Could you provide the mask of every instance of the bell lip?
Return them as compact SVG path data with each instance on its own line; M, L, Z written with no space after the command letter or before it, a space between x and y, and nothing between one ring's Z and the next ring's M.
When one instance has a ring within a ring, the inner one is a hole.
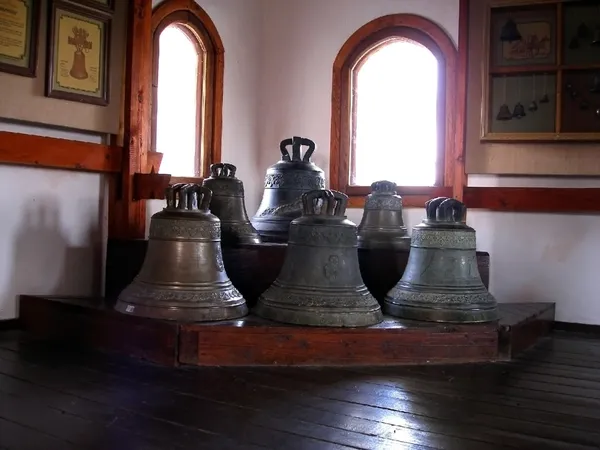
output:
M377 325L384 321L383 313L379 305L369 310L364 310L350 311L347 309L323 308L314 308L309 311L304 311L300 308L291 308L279 305L275 305L265 304L260 297L258 302L251 312L254 315L270 321L295 325L316 327L337 328L363 328Z
M198 306L188 307L175 307L157 306L141 305L130 301L118 299L114 307L117 312L127 315L152 319L182 322L190 323L195 322L218 322L242 318L249 314L249 309L244 299L242 297L242 303L236 305L203 307Z
M391 316L404 319L429 322L444 323L474 324L495 322L499 320L499 315L497 303L489 303L491 305L473 304L459 308L454 308L446 306L440 307L435 307L420 304L396 303L389 302L387 296L384 300L382 308L384 313Z
M410 249L411 240L410 236L395 237L388 239L375 239L371 237L366 236L362 236L359 234L357 243L359 249L384 249L404 250L409 251Z

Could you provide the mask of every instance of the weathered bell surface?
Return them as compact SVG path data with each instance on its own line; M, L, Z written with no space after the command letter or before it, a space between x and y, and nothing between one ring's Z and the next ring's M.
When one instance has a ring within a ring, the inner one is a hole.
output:
M211 176L203 180L203 185L209 188L212 192L212 198L210 204L210 211L220 219L221 225L221 241L223 245L234 244L257 244L261 242L260 236L249 220L245 206L243 182L235 176L237 168L232 164L224 163L210 165Z
M413 228L409 259L404 273L400 281L385 297L383 308L387 314L408 319L438 322L472 323L493 321L497 319L497 302L483 284L478 269L476 255L476 231L465 224L466 208L464 204L454 199L440 197L426 202L427 219Z
M410 246L410 238L404 225L402 214L403 210L401 197L395 193L397 186L394 182L382 180L371 184L372 193L367 196L365 203L362 219L358 227L358 248L391 248L408 250Z
M122 291L115 307L120 312L137 316L182 321L214 321L238 318L247 314L248 310L245 300L229 279L223 264L220 239L220 220L209 211L211 190L197 184L175 184L166 189L166 207L151 217L148 247L144 262L140 272L131 284Z
M302 214L302 208L301 197L303 193L313 190L324 188L325 180L323 171L309 160L315 150L316 146L311 139L299 137L292 138L283 140L280 144L282 159L267 170L262 201L252 221L264 241L275 242L287 242L290 222ZM308 147L302 156L301 152L301 146ZM289 145L293 148L291 158L288 150Z
M300 325L338 327L354 327L374 325L384 320L380 306L364 285L359 268L356 225L346 218L345 213L348 197L340 192L328 190L315 190L302 195L303 215L291 222L289 241L283 266L275 282L260 296L254 312L261 317L276 321Z

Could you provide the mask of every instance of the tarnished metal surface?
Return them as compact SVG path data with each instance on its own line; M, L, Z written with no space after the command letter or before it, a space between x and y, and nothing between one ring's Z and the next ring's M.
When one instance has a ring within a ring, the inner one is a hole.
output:
M475 230L465 224L466 206L457 200L441 197L426 202L427 219L413 228L409 259L404 273L400 281L385 297L383 308L387 314L403 318L428 321L468 323L485 322L497 320L497 302L483 284L477 267Z
M210 166L211 176L203 180L203 185L209 188L212 192L210 207L211 212L219 218L221 223L221 241L223 245L248 244L257 244L261 242L260 236L249 220L245 206L243 182L236 177L236 165L225 163L218 163Z
M247 314L248 310L245 300L228 278L223 262L220 239L221 235L219 218L210 213L211 190L196 184L176 184L167 189L166 197L167 205L162 211L152 215L147 253L140 272L133 282L121 292L115 307L119 312L139 316L182 321L212 321L238 318Z
M277 279L260 297L254 313L270 320L301 325L340 327L370 326L381 322L383 318L380 306L364 285L359 268L357 249L357 226L344 216L348 197L336 191L324 190L315 190L302 195L303 215L291 222L288 246L284 263Z
M390 181L381 180L371 184L372 193L366 197L362 219L358 227L358 248L373 249L390 248L408 250L410 246L410 239L403 221L403 215L402 198L396 194L396 184Z
M282 141L279 146L283 158L267 170L262 201L256 213L252 219L252 223L264 240L270 242L287 242L290 222L302 214L301 197L303 193L313 190L325 188L325 180L323 171L309 160L316 148L315 142L307 138L293 137ZM309 147L302 156L301 152L301 146ZM291 145L292 153L291 158L288 149Z

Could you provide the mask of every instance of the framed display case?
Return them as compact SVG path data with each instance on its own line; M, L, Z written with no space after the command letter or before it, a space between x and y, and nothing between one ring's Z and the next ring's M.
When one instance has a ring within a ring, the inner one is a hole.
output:
M506 1L491 4L486 20L485 47L481 140L486 141L600 141L600 0L550 0Z

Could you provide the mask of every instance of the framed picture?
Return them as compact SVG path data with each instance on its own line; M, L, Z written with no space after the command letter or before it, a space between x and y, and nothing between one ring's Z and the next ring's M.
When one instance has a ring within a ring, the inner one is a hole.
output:
M28 77L35 77L37 68L37 56L40 4L40 0L0 0L0 71Z
M92 8L109 12L114 12L115 0L70 0L70 1Z
M105 106L109 103L109 69L110 25L111 19L103 14L96 12L62 1L55 1L50 4L49 24L46 96L54 98Z

